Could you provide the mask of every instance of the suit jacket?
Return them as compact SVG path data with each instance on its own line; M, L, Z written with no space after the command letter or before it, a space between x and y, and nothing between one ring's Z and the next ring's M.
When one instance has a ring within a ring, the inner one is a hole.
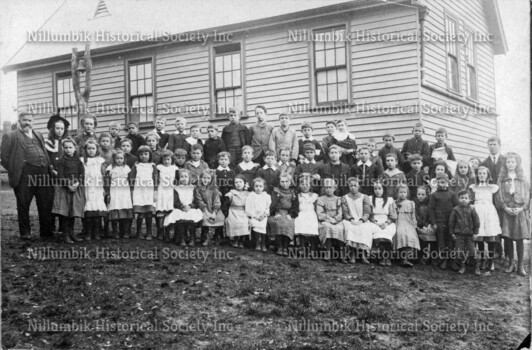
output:
M492 179L492 183L496 184L498 181L499 173L506 161L506 158L501 154L499 154L499 158L497 159L497 163L495 164L491 158L491 155L486 158L480 165L488 168L490 172Z
M18 129L3 136L0 151L1 163L8 172L9 182L11 187L14 188L18 186L25 162L24 160L25 148L24 136L21 130ZM41 133L33 130L33 136L38 139L49 165L52 165L46 149L44 139Z

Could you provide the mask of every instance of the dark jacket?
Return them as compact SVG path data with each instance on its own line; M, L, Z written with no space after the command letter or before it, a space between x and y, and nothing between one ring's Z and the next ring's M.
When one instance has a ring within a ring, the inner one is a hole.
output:
M270 216L272 217L276 215L280 210L288 210L288 213L292 218L296 218L298 216L299 204L298 196L294 190L290 189L286 190L281 188L275 187L272 191L271 195Z
M497 159L497 163L495 164L491 158L491 155L486 158L480 165L483 166L487 167L489 169L493 184L497 184L498 180L499 174L502 168L506 161L506 158L501 154L499 154L499 158Z
M188 154L190 150L190 144L186 141L187 135L185 134L174 134L176 133L169 135L167 149L172 151L173 152L174 152L178 149L184 149L187 153Z
M449 221L449 232L451 233L465 235L474 235L478 234L480 223L478 215L473 207L469 205L464 206L460 205L453 208Z
M244 125L239 123L238 126L238 132L241 144L241 147L245 145L250 145L251 143L251 135L248 128ZM227 150L231 148L230 141L230 134L229 125L223 128L222 135L221 137Z
M382 177L383 174L380 168L377 164L373 163L369 166L362 164L354 163L351 168L351 172L352 176L357 177L360 181L360 185L361 187L360 192L366 195L373 195L373 185L376 180Z
M458 200L456 194L450 191L446 190L439 189L430 195L429 202L429 210L430 220L432 225L448 224L451 212L454 207L458 205Z
M205 142L203 147L204 153L204 158L205 162L209 165L209 168L214 169L218 166L217 157L220 152L226 151L225 145L223 141L219 136L215 138L208 138Z

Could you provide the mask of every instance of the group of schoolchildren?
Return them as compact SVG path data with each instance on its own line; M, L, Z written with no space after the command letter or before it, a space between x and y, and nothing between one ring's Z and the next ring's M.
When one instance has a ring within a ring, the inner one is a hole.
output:
M288 256L290 246L299 254L328 261L336 257L343 263L368 263L376 250L380 266L390 266L392 258L397 258L401 266L411 267L413 259L419 257L419 264L438 264L443 269L450 266L464 274L468 255L473 258L476 274L495 269L494 254L503 236L508 265L505 272L516 271L523 276L523 239L530 239L529 218L530 188L523 174L520 156L511 152L502 157L495 146L496 164L487 164L478 158L456 161L452 149L446 144L447 132L442 128L437 129L433 146L423 139L424 127L420 122L413 125L413 136L399 149L394 146L394 136L388 132L383 137L384 146L377 152L375 139L369 139L364 146L359 146L344 120L326 122L327 136L320 142L313 138L311 123L302 123L300 139L290 123L290 115L279 115L279 126L273 127L266 122L267 108L259 105L255 111L257 123L247 128L234 110L229 113L230 124L225 126L220 137L216 125L207 126L208 139L201 140L199 126L191 126L186 135L186 119L179 117L175 120L176 133L165 132L166 120L159 115L154 119L154 130L141 137L136 122L127 123L127 136L119 137L120 124L111 122L108 132L95 135L96 118L87 115L82 121L84 131L73 138L67 137L68 121L53 115L48 124L49 136L46 143L57 179L53 211L59 218L61 231L66 243L105 237L171 240L181 246L196 244L196 228L201 229L201 244L208 245L226 238L233 247L249 247L266 253L273 242L278 255ZM75 217L83 218L83 231L80 236L73 233ZM487 145L500 144L499 138L490 138ZM518 265L514 261L514 241L517 247ZM131 228L136 218L136 234ZM155 217L156 231L151 228Z

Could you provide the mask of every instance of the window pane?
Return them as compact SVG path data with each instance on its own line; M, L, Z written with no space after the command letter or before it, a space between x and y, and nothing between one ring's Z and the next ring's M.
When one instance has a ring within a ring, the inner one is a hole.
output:
M218 90L218 88L222 88L224 87L223 80L223 73L216 73L215 80L215 85Z
M64 96L65 95L61 94L57 96L57 102L58 106L56 107L60 108L65 107L64 100Z
M223 56L216 56L215 61L215 71L217 72L221 72L223 69Z
M346 56L345 53L345 48L338 48L335 50L336 62L336 66L345 65L346 62L345 61Z
M137 81L132 81L130 84L130 95L133 96L138 94L137 91Z
M226 113L226 109L225 98L219 95L217 98L217 113Z
M338 100L337 90L337 86L336 84L332 84L327 86L328 97L328 101L334 101Z
M347 100L348 98L348 94L347 83L341 83L339 84L338 85L338 100Z
M228 90L226 90L226 97L230 97L234 96L234 90L232 89Z
M243 111L243 100L241 94L235 98L235 108L239 111Z
M338 74L338 82L346 82L347 80L347 71L344 67L344 69L339 69L337 70Z
M228 55L224 56L224 71L232 70L231 69L232 66L231 61L231 55Z
M224 87L229 87L233 86L232 81L232 74L229 70L229 72L224 72Z
M345 47L345 42L347 38L346 39L345 33L346 33L345 29L341 29L343 30L337 30L336 32L336 36L338 39L335 44L337 45L334 45L338 48L339 47Z
M131 104L133 108L137 108L139 104L139 98L133 98L131 102Z
M75 116L71 118L71 129L76 130L78 129L78 120L77 116Z
M317 91L318 103L325 102L327 101L327 86L325 85L321 86L318 86Z
M240 86L241 84L241 79L240 70L235 70L237 71L233 71L232 74L233 86Z
M57 82L57 93L59 94L63 93L63 84L64 80L62 79L58 79Z
M135 65L131 65L130 68L130 80L136 80L137 78L137 66Z
M337 70L331 70L327 71L327 82L328 84L335 83L337 82L337 78L336 73L337 75Z
M71 106L75 105L76 101L75 99L75 95L73 91L72 90L69 94L69 100L68 105Z
M138 94L140 95L145 93L144 84L144 80L139 80L138 82L137 80L137 84Z
M140 79L144 79L144 65L139 65L137 66L138 68L137 70L138 76L139 81Z
M316 52L316 68L321 68L325 67L325 55L324 51L318 51L320 52Z
M326 72L322 71L317 73L317 83L318 85L322 85L326 84Z
M325 38L328 40L325 43L325 49L334 49L335 46L334 37L331 37L331 32L327 32L325 36Z
M335 51L333 50L327 50L326 53L326 67L335 66L335 59L334 55Z
M325 43L322 41L315 41L315 51L317 51L324 50L325 48Z
M232 55L232 69L235 70L240 70L240 53L235 53L237 54Z
M152 92L152 79L150 78L151 79L146 79L145 82L145 91L147 94L151 94Z
M151 63L147 63L146 65L145 63L145 78L151 78L152 76L151 65L152 67Z

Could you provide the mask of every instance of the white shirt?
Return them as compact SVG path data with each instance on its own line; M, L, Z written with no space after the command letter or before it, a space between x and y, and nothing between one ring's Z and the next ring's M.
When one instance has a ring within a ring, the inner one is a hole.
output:
M239 164L239 165L242 169L243 170L245 171L253 169L257 164L250 161L251 162L244 162L244 161Z
M216 170L222 171L226 170L224 171L229 171L230 169L229 167L225 167L225 168L220 165Z
M265 169L265 170L269 168L273 170L274 171L278 170L276 169L278 168L274 166L270 166L266 165L262 168L264 169Z
M317 162L313 159L312 161L309 161L309 160L305 158L303 162L306 164L314 164Z
M373 163L369 160L368 160L364 163L361 162L363 161L359 160L357 164L359 166L364 165L362 164L367 165L365 166L370 167L372 164Z

